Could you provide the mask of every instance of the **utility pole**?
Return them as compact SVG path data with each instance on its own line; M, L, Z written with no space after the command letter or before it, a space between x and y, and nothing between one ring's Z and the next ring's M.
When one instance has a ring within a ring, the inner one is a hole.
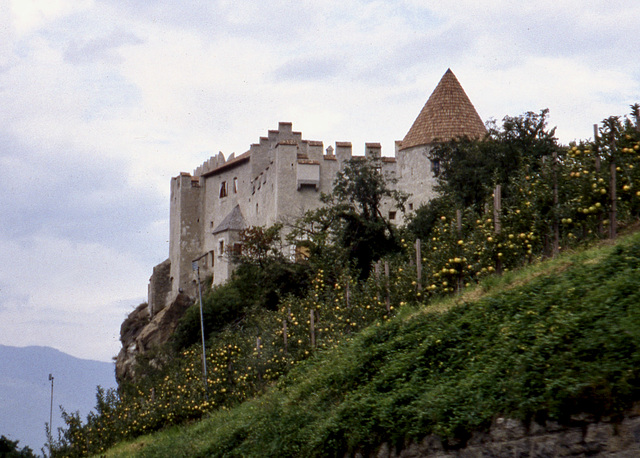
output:
M192 267L196 274L198 285L199 297L200 319L201 328L202 346L202 353L203 375L203 380L205 392L205 398L208 402L208 395L207 372L206 355L205 338L203 318L202 290L199 274L199 268L198 261L207 254L201 256L192 262Z
M50 372L48 380L51 382L51 389L50 408L50 412L49 433L49 450L51 454L52 452L52 446L53 428L52 421L53 401L54 379L54 378Z

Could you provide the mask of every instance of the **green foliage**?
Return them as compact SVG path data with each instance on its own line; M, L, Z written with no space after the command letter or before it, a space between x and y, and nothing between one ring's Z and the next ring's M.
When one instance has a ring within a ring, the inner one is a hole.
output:
M93 412L89 413L84 424L78 412L67 412L63 407L61 414L67 428L58 428L58 437L47 445L51 457L78 457L85 456L92 452L105 450L119 438L121 424L113 416L119 406L119 397L116 391L112 389L106 391L98 385L96 392L96 405Z
M231 283L212 288L203 298L203 318L205 337L215 332L219 332L227 325L240 318L244 312L247 304L243 299L236 284ZM174 347L179 351L201 341L201 328L199 303L188 308L171 338Z
M400 251L395 228L382 214L381 207L384 200L389 201L403 213L408 195L391 188L396 179L382 173L381 158L354 158L347 162L342 170L337 174L331 194L322 196L325 207L309 213L297 223L291 235L296 244L310 246L314 254L333 243L331 252L335 261L354 264L360 279L365 279L369 276L372 263L387 255Z
M289 295L299 296L305 292L310 283L311 270L307 264L290 262L285 260L268 262L261 266L246 264L239 266L233 276L232 283L240 290L244 291L245 296L250 295L254 297L254 303L259 306L271 310L276 310L280 302Z
M615 362L607 349L627 355L624 342L605 343L609 332L620 332L623 312L618 309L611 324L606 322L607 288L632 289L638 273L628 270L626 279L615 277L612 267L602 276L596 270L540 280L533 286L463 306L445 315L412 313L413 307L428 306L487 277L480 290L504 281L490 278L495 271L507 272L551 254L555 233L563 250L602 238L609 222L612 169L616 175L617 219L621 228L636 223L640 207L640 134L628 120L613 119L605 125L598 144L586 142L557 150L552 132L546 132L544 113L505 120L502 134L509 149L533 147L509 173L509 191L503 197L499 232L493 218L493 197L487 193L478 204L461 208L458 224L454 194L446 194L412 220L409 231L397 230L381 218L377 200L360 199L348 182L353 173L346 168L336 194L325 198L328 206L308 214L294 226L290 241L309 249L310 259L296 265L281 254L279 227L250 231L237 273L228 284L206 293L208 390L204 390L200 346L185 346L200 339L198 308L190 310L176 333L183 339L174 358L154 374L122 390L113 408L97 416L113 425L108 441L133 437L211 414L225 421L208 434L213 442L191 439L188 446L202 454L277 455L333 454L386 439L401 441L430 431L458 440L499 412L526 417L540 413L558 417L585 402L593 412L618 409L637 394L636 373ZM102 452L108 442L94 442L98 423L84 424L70 415L68 430L70 443L94 453ZM264 392L277 380L281 389L226 414L227 410ZM598 298L574 305L572 288ZM416 277L417 247L421 253L422 277ZM583 378L573 361L585 362ZM557 153L541 161L537 157L544 151ZM596 373L597 364L606 368L604 378ZM604 289L588 284L599 277ZM373 166L370 178L383 181ZM499 151L492 161L511 156ZM386 324L398 311L402 319ZM636 323L629 306L623 311ZM591 365L584 354L599 362ZM358 244L365 248L358 258ZM553 367L540 366L551 360Z
M548 109L544 109L539 114L531 112L515 117L506 116L503 120L502 126L490 125L489 136L479 141L471 140L465 138L438 145L430 152L430 159L439 164L438 189L442 195L446 195L461 208L473 207L479 210L486 198L491 195L494 184L502 184L505 195L509 195L511 178L514 172L525 166L536 166L541 158L559 150L555 136L555 129L547 130Z
M268 228L252 227L241 232L240 239L242 246L242 252L236 256L237 267L230 282L240 295L243 302L250 305L254 304L275 311L280 301L289 294L300 295L308 287L311 274L310 270L306 264L293 262L284 255L281 224L276 224Z
M623 244L594 253L579 254L564 260L562 269L539 275L532 281L468 303L462 302L443 313L406 307L395 320L379 322L328 351L299 365L278 383L277 389L228 411L219 411L197 425L145 440L140 456L169 456L188 449L189 456L342 456L360 451L366 454L385 441L399 445L435 432L447 443L463 444L471 431L486 428L497 414L523 419L567 421L570 415L587 412L595 417L620 413L640 397L640 312L636 309L640 298L640 235L635 235Z
M240 234L240 239L242 246L242 252L234 254L234 261L241 265L256 265L262 267L276 260L282 261L284 258L282 251L281 236L282 224L275 224L267 228L259 227L251 227L243 230Z
M282 226L278 224L268 228L252 227L244 230L240 235L242 252L234 254L234 261L237 265L231 279L225 284L216 286L206 291L203 297L203 318L205 338L209 338L212 334L221 332L225 327L242 320L247 310L253 307L260 307L270 310L277 310L279 303L289 295L299 296L304 294L310 283L311 272L308 265L292 262L283 255L281 236ZM173 346L177 351L181 351L201 341L201 331L199 303L189 308L181 319L172 337Z
M36 457L30 447L26 446L21 449L18 447L19 441L12 441L3 435L0 438L0 457L5 458L17 458L21 457L34 458Z
M432 231L439 221L441 216L448 213L451 208L455 208L456 206L450 195L448 194L436 197L420 207L410 216L407 225L407 230L417 238L425 240L430 236Z
M361 214L366 221L375 221L383 218L380 209L383 199L387 198L392 199L402 210L407 196L396 190L392 189L391 184L395 183L395 179L383 175L381 160L377 158L361 159L348 160L344 168L337 174L329 201L350 206Z

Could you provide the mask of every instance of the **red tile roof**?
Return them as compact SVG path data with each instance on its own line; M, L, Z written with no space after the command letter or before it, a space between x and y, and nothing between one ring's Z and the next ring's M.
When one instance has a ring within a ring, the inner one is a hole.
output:
M405 149L416 146L426 145L440 141L445 141L466 136L470 138L482 138L486 133L486 129L482 120L452 71L448 69L431 95L403 140L400 149Z

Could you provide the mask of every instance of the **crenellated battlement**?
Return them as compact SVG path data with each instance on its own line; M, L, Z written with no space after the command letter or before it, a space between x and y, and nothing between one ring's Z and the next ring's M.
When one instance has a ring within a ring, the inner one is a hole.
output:
M254 177L265 173L269 166L275 160L275 152L279 145L295 145L300 153L307 155L308 159L318 161L324 160L344 162L352 158L352 142L337 141L334 147L330 146L330 152L323 154L324 142L316 140L303 140L301 132L293 131L291 122L280 122L278 129L268 130L268 136L259 138L259 142L251 144L248 151L236 157L232 152L226 159L222 151L210 158L194 170L193 175L198 177L211 175L221 172L227 168L247 160L251 160ZM364 157L382 157L382 148L380 143L371 143L367 142L364 146Z

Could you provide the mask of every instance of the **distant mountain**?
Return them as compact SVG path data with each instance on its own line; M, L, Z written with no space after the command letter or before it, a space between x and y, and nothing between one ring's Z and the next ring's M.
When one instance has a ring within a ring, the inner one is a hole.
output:
M116 387L114 372L114 364L76 358L49 347L13 347L0 345L0 435L4 435L13 440L19 440L19 448L30 446L38 454L46 441L45 423L49 422L51 395L51 384L49 374L54 376L53 409L53 418L54 438L58 427L64 426L60 413L60 405L68 412L79 411L82 419L95 407L96 387L99 385L106 389Z

